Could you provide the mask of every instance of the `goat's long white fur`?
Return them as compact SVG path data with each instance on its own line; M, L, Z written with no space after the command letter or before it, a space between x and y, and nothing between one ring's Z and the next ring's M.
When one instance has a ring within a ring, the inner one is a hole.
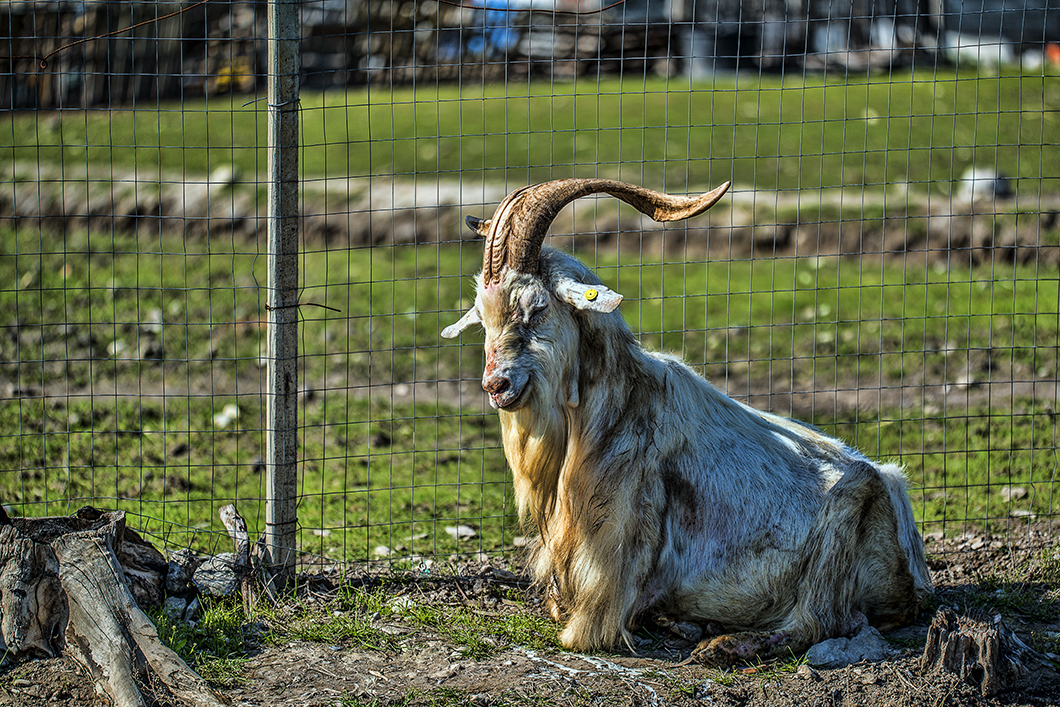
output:
M538 527L539 537L531 558L535 578L548 592L554 616L567 622L560 639L569 649L590 650L630 641L630 631L645 617L662 616L739 633L703 644L703 658L716 662L803 648L818 640L850 632L864 616L886 627L909 619L932 587L901 469L871 462L857 451L805 424L754 409L728 397L675 357L647 351L639 345L620 314L571 307L564 282L600 288L601 282L580 262L555 250L543 249L537 274L506 270L498 283L479 282L475 306L448 334L479 322L485 327L486 369L482 381L500 415L504 444L521 516Z

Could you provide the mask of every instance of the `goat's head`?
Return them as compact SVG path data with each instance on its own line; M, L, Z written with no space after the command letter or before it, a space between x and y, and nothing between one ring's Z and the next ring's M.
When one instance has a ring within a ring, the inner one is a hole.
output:
M471 325L482 324L486 331L486 364L482 384L494 408L514 410L525 404L534 375L558 384L570 371L570 362L563 360L577 352L577 328L567 325L576 310L611 312L620 304L623 296L603 286L586 268L542 268L551 258L542 257L541 247L548 228L563 207L577 198L598 193L606 193L628 203L656 221L676 221L700 214L716 203L729 187L728 182L699 197L672 196L621 182L601 179L563 179L526 187L508 194L488 221L467 216L467 225L486 239L475 304L461 319L441 332L442 337L452 338ZM568 405L578 405L576 382L572 381L566 392Z

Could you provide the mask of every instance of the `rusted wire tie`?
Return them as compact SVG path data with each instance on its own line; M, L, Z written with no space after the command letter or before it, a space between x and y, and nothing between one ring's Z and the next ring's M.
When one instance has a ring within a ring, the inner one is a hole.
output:
M343 312L340 309L318 303L310 302L304 303L297 303L286 305L273 306L266 303L265 307L266 311L273 311L285 309L299 308L305 306L314 306L338 313Z

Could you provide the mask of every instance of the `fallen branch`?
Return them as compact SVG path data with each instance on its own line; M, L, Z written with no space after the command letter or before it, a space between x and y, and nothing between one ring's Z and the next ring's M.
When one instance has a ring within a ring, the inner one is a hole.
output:
M252 563L259 558L252 556L248 532L245 521L237 511L233 503L220 508L219 515L235 545L235 553L234 570L239 583L245 611L247 618L251 617L259 599L258 595L256 578L258 573Z

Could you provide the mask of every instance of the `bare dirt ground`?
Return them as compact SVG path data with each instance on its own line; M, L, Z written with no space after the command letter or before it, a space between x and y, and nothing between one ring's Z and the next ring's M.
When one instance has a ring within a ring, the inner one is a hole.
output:
M1060 678L1044 670L1027 675L1016 688L988 698L953 674L921 670L920 659L934 608L985 608L998 614L1025 642L1045 653L1056 652L1060 639L1060 589L1055 580L1055 556L1060 546L1054 529L1043 525L1012 530L1006 537L971 534L929 544L929 557L936 585L936 600L913 625L886 635L891 655L884 660L822 670L793 660L782 665L746 666L727 672L685 662L694 644L660 632L639 632L637 651L584 655L528 647L499 639L488 658L466 658L466 648L392 616L380 621L379 628L395 639L386 650L366 649L338 637L324 643L285 639L283 621L275 621L252 650L235 685L215 686L221 698L232 705L310 707L408 705L715 705L721 707L836 705L999 706L1060 705ZM385 584L410 601L445 606L461 606L480 613L536 612L532 589L523 603L504 599L511 586L525 586L520 577L496 568L498 561L461 565L458 575ZM5 660L0 671L0 704L35 706L61 704L78 707L102 704L89 679L72 661L61 658ZM311 602L329 603L328 577L305 577L302 585ZM1052 574L1041 574L1043 558L1054 567Z

